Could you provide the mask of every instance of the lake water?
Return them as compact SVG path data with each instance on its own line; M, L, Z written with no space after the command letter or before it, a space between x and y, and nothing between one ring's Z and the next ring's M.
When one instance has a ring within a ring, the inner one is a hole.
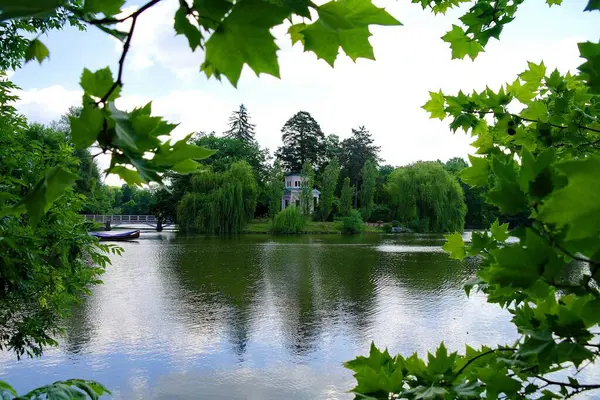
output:
M67 323L67 330L59 348L48 349L41 358L17 362L11 354L0 355L0 376L22 391L65 378L94 379L106 385L117 399L351 399L347 392L354 384L351 372L344 369L341 363L367 351L371 341L394 352L423 354L444 340L449 348L463 350L465 342L471 345L509 343L517 337L508 313L486 303L482 296L466 297L461 285L474 274L477 267L473 262L451 260L441 249L444 239L435 235L366 235L358 237L324 236L277 237L258 235L231 238L187 237L173 233L143 232L140 241L121 244L125 251L122 257L114 257L103 278L104 285L98 286Z

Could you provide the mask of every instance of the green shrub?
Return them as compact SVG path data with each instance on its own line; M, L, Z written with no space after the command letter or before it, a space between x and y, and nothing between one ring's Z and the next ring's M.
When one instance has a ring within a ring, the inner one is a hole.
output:
M391 221L392 228L393 227L399 227L400 225L399 221L395 220Z
M302 232L306 221L300 210L293 206L285 209L279 212L275 217L273 221L273 225L272 229L274 233L279 234L293 234Z
M346 234L354 234L359 233L363 231L365 226L360 213L356 210L352 210L350 216L343 219L343 223L342 232Z
M389 223L385 223L387 224L384 224L382 228L383 228L383 231L387 233L391 233L392 231L392 229L393 225Z

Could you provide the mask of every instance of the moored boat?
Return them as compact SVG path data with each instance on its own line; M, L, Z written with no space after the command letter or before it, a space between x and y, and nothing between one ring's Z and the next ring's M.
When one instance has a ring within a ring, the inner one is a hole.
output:
M116 233L98 232L90 232L90 235L98 237L100 241L120 241L131 240L136 239L140 237L140 230L135 230L133 231L129 231Z

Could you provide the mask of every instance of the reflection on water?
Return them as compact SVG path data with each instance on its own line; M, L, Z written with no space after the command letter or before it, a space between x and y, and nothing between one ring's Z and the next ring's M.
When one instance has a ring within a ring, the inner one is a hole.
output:
M443 339L448 347L458 349L466 342L472 345L506 343L516 338L507 313L487 304L481 296L465 297L461 284L474 274L477 265L451 260L440 249L443 237L430 235L414 235L346 237L329 236L273 237L258 235L223 239L214 237L185 237L170 233L145 233L138 242L122 243L125 250L123 257L115 257L103 279L104 285L94 288L93 295L75 310L59 348L49 350L39 359L17 362L8 354L0 355L0 375L21 391L60 379L75 377L98 380L108 386L118 399L280 399L325 399L350 398L346 392L353 384L352 374L341 366L342 362L367 351L371 340L393 352L413 353L435 348Z

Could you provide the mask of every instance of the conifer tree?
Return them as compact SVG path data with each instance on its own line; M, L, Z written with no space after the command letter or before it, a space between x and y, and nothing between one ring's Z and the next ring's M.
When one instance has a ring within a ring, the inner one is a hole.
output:
M225 137L230 138L237 139L247 143L255 143L255 125L249 122L250 117L244 104L241 104L238 111L233 112L229 119L229 123L230 129L223 133Z

